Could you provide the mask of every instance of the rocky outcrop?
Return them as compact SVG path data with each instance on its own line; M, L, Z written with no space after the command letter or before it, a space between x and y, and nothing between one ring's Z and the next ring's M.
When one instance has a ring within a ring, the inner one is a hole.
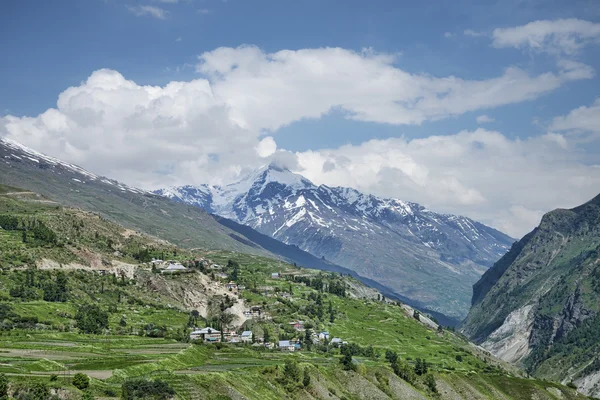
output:
M503 360L511 363L515 363L520 361L528 355L530 351L530 336L534 322L533 313L534 305L528 305L511 312L504 322L500 327L490 334L486 341L481 344L481 346Z

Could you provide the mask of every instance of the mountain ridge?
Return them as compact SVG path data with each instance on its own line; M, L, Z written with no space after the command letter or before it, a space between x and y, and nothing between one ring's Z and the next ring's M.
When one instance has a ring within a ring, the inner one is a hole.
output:
M558 379L565 383L572 381L586 394L597 396L600 392L600 358L596 355L600 345L597 335L600 323L600 195L573 209L557 209L544 215L539 226L523 238L474 285L473 306L460 330L470 338L504 360L522 365L531 373L542 378Z
M76 165L43 154L11 140L0 138L0 184L9 185L38 193L64 204L100 214L110 220L150 235L164 239L184 248L201 247L208 249L225 249L253 254L274 256L305 267L350 274L370 285L374 285L390 298L395 297L434 316L446 325L457 325L459 321L438 313L408 299L393 293L391 289L332 263L320 259L294 246L286 244L233 221L207 213L197 208L176 203L153 194L92 173Z
M154 191L154 193L191 205L251 227L284 243L296 245L307 252L353 270L363 276L385 284L399 294L420 303L420 305L456 318L466 315L469 304L471 286L487 268L503 255L514 240L501 232L465 217L436 213L416 203L390 198L382 198L350 188L316 185L303 177L277 165L270 164L229 185L221 186L206 185L173 187ZM452 281L459 297L438 295L448 281ZM431 275L438 278L433 280L434 288L428 288Z

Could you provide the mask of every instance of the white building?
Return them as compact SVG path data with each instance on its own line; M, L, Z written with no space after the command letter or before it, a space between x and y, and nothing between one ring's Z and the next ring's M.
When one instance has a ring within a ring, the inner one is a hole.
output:
M253 335L252 331L243 331L241 335L241 341L244 343L248 343L252 342L253 339Z
M190 333L190 340L202 340L206 342L221 342L221 333L220 331L210 327L207 327L200 330L196 330Z
M279 341L278 346L279 349L283 351L291 351L291 352L295 351L295 345L293 344L288 340L282 340L284 341Z
M187 271L187 268L182 265L183 264L177 263L172 263L168 265L168 267L162 270L161 273L169 273L178 272Z

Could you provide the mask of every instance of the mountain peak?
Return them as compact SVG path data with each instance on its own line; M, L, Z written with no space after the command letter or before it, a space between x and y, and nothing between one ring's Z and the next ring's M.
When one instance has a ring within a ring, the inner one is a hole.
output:
M283 165L275 161L274 161L266 165L251 173L238 182L226 186L231 187L239 187L243 186L247 187L246 191L253 189L262 191L270 183L277 183L284 186L288 186L294 189L302 189L316 186L313 183L301 175L293 172Z

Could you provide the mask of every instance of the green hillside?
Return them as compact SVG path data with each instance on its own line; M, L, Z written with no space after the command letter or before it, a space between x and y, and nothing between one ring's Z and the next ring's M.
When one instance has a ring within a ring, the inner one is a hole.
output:
M33 191L69 207L74 207L96 213L125 227L165 239L182 247L191 248L198 247L231 250L266 255L271 254L252 241L218 223L212 216L197 208L173 202L159 196L128 187L118 182L102 177L98 177L78 167L68 165L45 156L28 153L21 149L8 147L4 142L0 141L0 156L4 161L0 166L0 185L22 188L18 191Z
M96 398L140 398L145 393L172 395L181 399L364 399L446 398L467 399L580 399L573 390L552 382L521 378L520 372L480 350L455 333L443 329L405 305L387 300L379 293L346 276L301 268L257 255L211 250L183 250L165 242L128 230L94 214L60 206L40 196L11 189L0 195L0 268L0 381L9 381L8 393L20 398L50 398L53 393L63 399ZM258 344L227 343L207 344L190 341L191 329L206 326L252 331L255 337L275 344L280 340L299 339L303 346L296 352L285 352ZM188 266L186 273L163 274L147 262L152 258L175 259ZM258 305L269 318L244 320L242 311ZM311 332L329 331L330 339L323 341L308 340ZM238 293L224 286L231 278L246 288ZM302 320L305 331L296 331L288 322ZM332 344L331 338L340 338L346 345ZM81 381L87 381L79 373L91 379L87 388Z
M543 216L541 225L515 245L474 287L473 307L462 328L464 333L505 359L522 364L528 371L536 376L568 382L573 381L585 392L599 394L600 361L598 360L600 319L600 196L593 200L572 210L556 210ZM524 331L519 331L519 326L524 327Z

